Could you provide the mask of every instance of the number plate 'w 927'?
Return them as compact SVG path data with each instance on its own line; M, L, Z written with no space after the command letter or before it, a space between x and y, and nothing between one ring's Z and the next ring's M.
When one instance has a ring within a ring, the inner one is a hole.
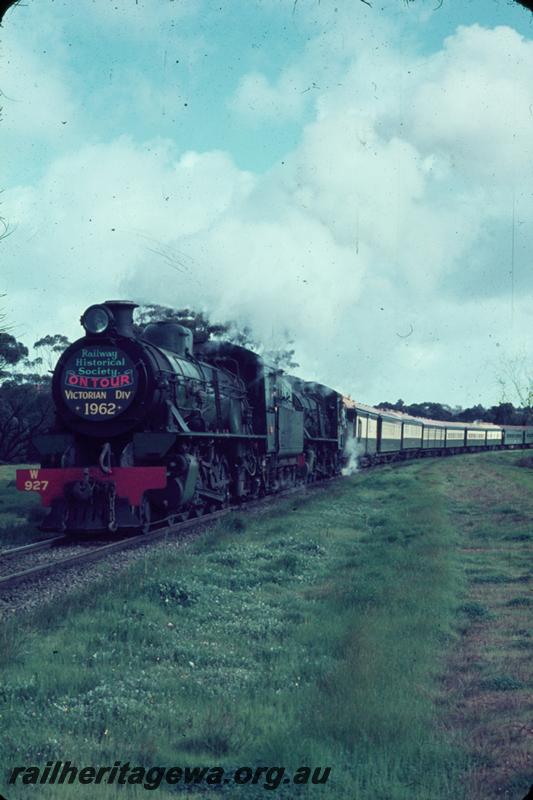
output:
M99 482L114 483L117 496L128 499L131 505L140 506L143 493L152 489L166 488L166 467L121 467L113 468L110 473L104 473L97 467L72 467L63 469L45 468L34 468L17 470L16 481L17 489L21 491L40 493L43 506L49 506L53 500L64 496L65 487L69 482L82 481L87 477L91 480Z

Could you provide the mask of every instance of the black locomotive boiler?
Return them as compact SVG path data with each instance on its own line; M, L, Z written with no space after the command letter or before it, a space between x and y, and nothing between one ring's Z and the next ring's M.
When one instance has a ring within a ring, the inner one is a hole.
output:
M341 396L329 388L287 376L251 351L229 343L212 340L195 344L190 329L171 321L149 323L138 336L133 325L134 302L108 301L88 307L81 319L86 334L67 349L57 363L51 383L57 418L51 431L34 439L42 467L16 473L19 490L40 492L43 504L51 509L42 527L48 531L95 532L137 529L147 531L153 521L199 515L203 512L304 482L340 473L345 415Z

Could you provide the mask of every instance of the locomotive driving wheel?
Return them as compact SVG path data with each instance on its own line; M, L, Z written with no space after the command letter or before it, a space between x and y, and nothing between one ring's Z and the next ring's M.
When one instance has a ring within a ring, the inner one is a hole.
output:
M188 518L192 519L200 517L207 512L207 504L205 500L201 495L199 491L197 490L194 495L190 506Z
M229 488L230 480L230 471L229 464L226 457L216 454L210 472L210 488L222 498L216 505L220 508L224 508L229 504L230 496Z
M151 520L151 511L150 502L144 494L139 508L139 526L142 534L148 534L150 530Z
M205 486L205 480L200 470L196 483L195 490L188 509L188 517L192 519L200 517L208 511L207 505L208 506L206 499L203 493L203 490Z

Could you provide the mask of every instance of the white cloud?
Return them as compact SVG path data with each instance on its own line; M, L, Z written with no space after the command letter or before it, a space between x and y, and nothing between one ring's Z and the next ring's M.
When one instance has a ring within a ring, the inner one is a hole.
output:
M231 203L248 191L252 179L247 173L239 172L225 154L215 152L202 154L188 153L176 160L172 144L166 141L155 141L140 148L125 137L108 145L92 145L55 161L35 187L19 187L6 192L4 199L13 233L3 242L4 278L9 290L10 310L14 318L22 320L30 338L39 334L38 326L49 325L41 317L42 293L53 305L53 317L72 334L81 304L103 300L103 295L116 294L121 280L132 271L137 263L163 265L173 279L173 270L182 270L179 253L165 243L205 228ZM206 174L209 178L210 193L206 195Z
M232 111L238 113L250 123L259 124L265 120L282 124L289 120L296 120L301 114L305 105L305 94L313 88L313 82L307 85L305 76L301 74L299 70L292 68L283 72L277 82L273 84L262 74L258 72L251 72L242 77L234 95L229 101L228 106Z
M422 79L416 87L412 104L408 111L408 133L423 149L447 154L456 169L466 177L491 178L503 182L520 179L523 168L533 170L533 86L529 77L533 72L533 41L527 41L510 28L500 27L490 31L477 26L459 28L455 36L448 39L443 50L427 61Z
M4 245L14 309L35 336L53 331L41 311L43 294L54 307L54 328L70 332L84 305L118 294L143 301L204 308L217 318L251 322L266 344L288 333L295 338L303 375L326 381L365 400L395 399L470 402L498 400L493 369L499 350L533 345L529 311L532 287L528 258L533 246L532 147L531 128L533 45L505 27L491 31L476 27L459 29L438 54L414 57L388 46L376 55L373 40L365 41L353 28L347 31L341 56L328 69L328 80L313 95L315 112L294 150L262 177L241 171L227 154L189 152L177 157L170 141L154 141L141 146L127 138L84 148L55 160L37 185L10 190L4 200L17 229ZM309 94L299 90L316 80L315 40L301 59L271 83L261 74L245 76L231 102L236 113L247 115L253 102L254 121L273 118L297 119ZM514 318L510 298L511 222L514 212Z

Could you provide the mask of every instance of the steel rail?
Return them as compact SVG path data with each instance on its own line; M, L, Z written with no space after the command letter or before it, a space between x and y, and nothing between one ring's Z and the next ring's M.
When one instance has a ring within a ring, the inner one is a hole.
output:
M64 535L60 535L34 542L18 547L2 551L0 549L0 564L4 561L15 557L33 553L42 550L48 549L59 543L60 541L64 541L68 538Z
M218 519L222 516L234 510L234 508L229 508L189 520L148 533L125 538L85 550L79 553L32 567L4 576L0 576L0 591L11 588L30 579L40 578L70 567L91 563L101 559L112 553L149 545L171 535L188 531L194 528Z
M11 588L32 578L39 578L69 567L94 562L112 553L148 545L174 535L200 528L234 512L244 513L276 502L293 494L298 494L320 489L337 480L342 480L341 476L334 476L309 484L289 488L263 498L250 501L240 505L232 505L211 513L176 523L145 533L132 536L93 548L79 554L56 560L4 576L0 576L0 592L4 589ZM0 555L0 564L2 556L12 557L48 548L55 542L69 540L65 535L17 548ZM399 466L408 463L412 458L395 458L397 452L378 454L374 462L365 469L391 465ZM424 456L435 457L454 454L449 451L428 449L416 454L412 459ZM487 452L488 448L465 448L461 454ZM527 445L519 448L504 448L507 449L529 449Z
M80 553L55 560L0 577L0 592L14 587L31 579L37 579L70 567L91 563L99 560L113 553L144 546L149 546L153 543L167 538L204 527L231 513L240 512L247 512L273 503L278 499L285 498L296 493L304 493L310 489L322 487L328 481L322 481L313 486L292 487L284 491L240 505L232 505L214 512L166 526L149 532L128 537L91 548ZM30 545L16 549L18 556L32 551ZM68 540L68 536L55 537L56 540Z

